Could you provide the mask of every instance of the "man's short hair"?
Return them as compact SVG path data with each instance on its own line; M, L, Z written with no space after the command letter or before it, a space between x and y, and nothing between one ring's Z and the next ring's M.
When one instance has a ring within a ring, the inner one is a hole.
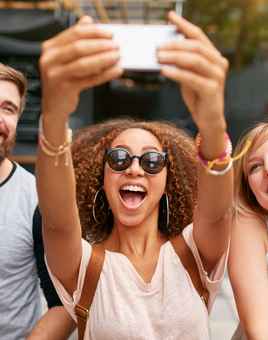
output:
M18 71L11 67L0 63L0 81L2 80L11 82L17 86L21 99L21 102L19 114L23 112L25 106L27 89L27 80L25 76L19 71Z

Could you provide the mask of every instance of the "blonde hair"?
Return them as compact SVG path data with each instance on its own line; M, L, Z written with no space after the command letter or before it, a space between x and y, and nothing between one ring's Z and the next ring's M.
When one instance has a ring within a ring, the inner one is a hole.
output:
M21 98L21 102L19 110L20 115L23 111L25 106L27 89L27 80L25 76L20 72L9 66L0 63L0 81L2 80L11 82L16 85L17 88L19 92Z
M256 215L262 219L263 219L267 212L258 202L248 183L248 176L247 172L246 167L250 153L254 150L260 139L266 136L268 141L268 122L261 122L256 125L251 129L245 133L239 141L235 149L234 157L242 152L246 145L246 144L250 139L251 144L246 154L236 161L234 163L234 209L235 214L241 214L245 215L252 214Z

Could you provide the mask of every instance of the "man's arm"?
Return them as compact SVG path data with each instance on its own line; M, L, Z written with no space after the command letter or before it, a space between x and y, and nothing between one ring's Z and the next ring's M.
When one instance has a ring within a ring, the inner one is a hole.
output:
M34 254L36 262L37 270L40 281L40 285L44 294L48 307L49 308L56 306L63 306L59 298L51 280L45 263L44 256L44 250L42 234L42 219L38 206L34 213L32 226L33 242L33 246Z
M36 261L38 275L40 280L40 284L42 289L49 309L38 322L29 335L28 334L27 340L66 340L75 328L75 324L68 312L64 309L50 278L44 260L44 251L42 235L42 219L38 208L37 206L33 218L33 226L32 230L33 234L33 248Z
M49 309L37 323L31 332L27 337L26 340L66 340L71 334L75 328L75 324L71 317L68 313L63 306L57 306Z

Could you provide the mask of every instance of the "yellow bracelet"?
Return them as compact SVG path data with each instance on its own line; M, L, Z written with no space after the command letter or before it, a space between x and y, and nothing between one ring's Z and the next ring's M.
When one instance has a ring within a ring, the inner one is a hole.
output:
M200 151L201 141L202 141L200 133L198 133L196 137L195 142L197 149L197 158L206 169L212 169L214 165L220 165L229 164L232 152L232 144L230 139L227 133L225 133L226 144L226 148L225 149L220 156L212 160L209 160L205 159Z
M69 158L70 156L68 152L70 148L71 147L67 146L65 148L58 152L55 152L48 149L46 145L45 145L42 137L44 136L39 136L39 142L40 148L46 155L51 157L55 157L55 160L54 165L57 167L59 163L59 156L65 154L65 166L68 166L69 164Z
M227 144L226 149L223 153L222 155L215 159L210 161L205 159L204 158L200 152L201 138L200 134L198 134L196 138L197 156L197 157L200 162L205 168L205 169L210 170L212 169L214 165L227 165L227 169L230 165L230 164L244 156L248 151L252 143L252 140L248 139L246 142L244 147L239 154L233 157L232 156L232 145L229 137L226 133ZM219 170L215 170L216 172ZM219 172L221 171L220 169Z
M224 169L220 170L214 170L207 168L206 167L206 172L211 175L218 176L222 176L226 174L231 169L233 165L233 160L234 159L230 158L228 163L226 163L227 165Z

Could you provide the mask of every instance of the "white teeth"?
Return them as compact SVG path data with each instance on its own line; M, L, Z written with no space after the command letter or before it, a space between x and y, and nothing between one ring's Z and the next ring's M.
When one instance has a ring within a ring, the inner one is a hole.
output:
M145 192L145 190L142 186L136 185L125 185L121 187L121 190L126 190L136 192Z

